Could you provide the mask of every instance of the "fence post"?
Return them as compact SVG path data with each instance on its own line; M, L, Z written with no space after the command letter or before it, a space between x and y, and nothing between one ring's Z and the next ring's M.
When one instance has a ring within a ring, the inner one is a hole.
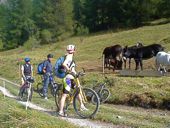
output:
M5 91L5 81L3 81L4 91ZM5 97L5 92L4 93L4 99Z
M104 65L105 61L104 63L105 59L105 55L103 55L102 59L102 63L103 73L104 75Z

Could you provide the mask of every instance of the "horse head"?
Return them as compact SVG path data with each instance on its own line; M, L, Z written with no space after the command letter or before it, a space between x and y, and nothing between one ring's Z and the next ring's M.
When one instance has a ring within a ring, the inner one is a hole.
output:
M142 47L143 45L143 43L139 41L138 41L136 45L136 47Z

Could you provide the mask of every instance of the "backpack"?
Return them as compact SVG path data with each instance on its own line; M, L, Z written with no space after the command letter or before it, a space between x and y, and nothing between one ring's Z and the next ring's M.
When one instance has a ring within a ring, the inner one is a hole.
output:
M38 74L42 75L43 73L44 62L42 62L38 64L37 70L37 74Z
M54 68L54 72L57 77L60 78L64 78L66 75L66 69L64 69L64 67L62 65L65 60L66 56L62 56L60 57L56 60L56 62Z

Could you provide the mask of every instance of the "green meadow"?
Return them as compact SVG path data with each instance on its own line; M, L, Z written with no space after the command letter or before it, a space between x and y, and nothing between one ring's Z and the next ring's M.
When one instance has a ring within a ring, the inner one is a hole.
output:
M167 24L148 26L127 30L121 30L103 32L85 36L73 37L51 44L40 46L31 50L27 50L26 48L22 47L12 50L0 52L0 76L20 84L20 74L19 69L24 57L29 56L34 67L34 74L36 82L35 81L34 88L38 82L41 81L40 76L36 74L37 65L45 59L48 53L54 54L53 65L54 65L57 58L66 53L65 49L68 44L75 44L76 46L75 60L77 63L77 68L80 72L83 67L86 71L86 75L81 80L83 86L91 87L95 84L94 81L99 83L104 81L104 76L102 73L102 52L105 47L117 44L119 44L123 47L127 45L130 46L135 44L139 41L143 42L144 45L148 45L154 43L158 43L164 46L166 51L170 51L170 23ZM170 78L165 76L159 77L121 77L115 72L106 70L107 74L105 74L113 84L108 87L111 93L111 95L106 104L102 104L99 111L93 120L111 123L125 126L151 128L162 128L170 126L170 112L168 111L170 103ZM25 111L24 108L17 104L11 99L3 99L3 95L1 93L0 98L1 109L0 116L0 122L3 128L12 126L15 127L20 127L20 123L24 123L24 127L39 127L43 126L56 127L75 127L46 114L40 113L34 110ZM34 91L33 99L33 103L49 109L55 110L54 98L50 98L47 102L40 98L41 97ZM156 70L155 65L154 58L148 60L144 60L144 71L149 69ZM17 95L19 87L7 85L7 88L15 95ZM76 116L72 107L70 107L69 113ZM51 120L47 124L43 124L43 120ZM55 78L58 83L62 81L59 79ZM134 61L132 64L132 70L134 70ZM4 109L8 107L10 108L8 110ZM54 123L59 122L61 123Z

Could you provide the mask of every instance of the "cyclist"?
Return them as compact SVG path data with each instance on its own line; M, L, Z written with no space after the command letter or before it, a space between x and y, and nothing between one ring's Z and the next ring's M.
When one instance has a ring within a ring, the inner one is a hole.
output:
M73 59L75 51L75 45L68 45L66 50L67 52L65 60L63 63L63 67L66 69L67 73L67 74L63 79L63 92L59 105L59 110L58 115L61 116L67 116L65 112L64 114L64 106L66 98L69 93L72 87L73 90L75 86L74 79L76 75L75 67L76 67L75 63ZM82 99L80 95L79 94L79 98L81 106L81 108L79 109L84 110L88 110L84 105L82 101Z
M30 59L31 58L27 57L23 60L25 60L25 64L21 66L21 74L22 76L21 81L22 83L20 84L24 85L25 82L28 77L33 77L33 67L30 63Z
M50 75L52 75L52 64L51 63L53 56L52 54L48 54L47 56L47 60L44 61L43 68L43 76L44 80L43 87L43 93L44 99L49 99L47 97L48 87L50 80Z

